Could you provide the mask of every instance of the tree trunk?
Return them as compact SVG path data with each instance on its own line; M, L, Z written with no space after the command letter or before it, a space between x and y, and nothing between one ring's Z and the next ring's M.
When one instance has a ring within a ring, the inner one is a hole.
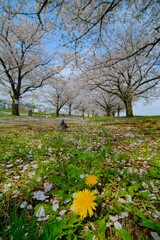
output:
M58 94L57 98L56 109L56 116L59 117L59 113L60 109L59 106L60 108L60 96Z
M106 110L106 116L109 117L111 116L111 110L112 109L108 108Z
M115 117L115 111L112 111L112 116Z
M120 117L120 114L121 108L122 107L118 106L117 111L117 117Z
M82 117L84 117L84 115L85 111L83 109L82 111Z
M125 101L126 115L126 117L133 117L133 113L132 104L132 99L128 98L130 99L127 99L127 101Z
M68 112L69 116L71 116L72 105L73 104L69 103L69 114Z
M59 117L59 108L57 108L56 111L56 116Z
M19 112L19 99L13 98L12 101L12 115L20 116L18 115L20 115Z

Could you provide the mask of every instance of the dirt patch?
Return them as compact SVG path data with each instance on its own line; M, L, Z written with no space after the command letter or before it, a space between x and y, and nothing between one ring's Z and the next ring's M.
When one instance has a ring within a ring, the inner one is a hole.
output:
M9 119L5 118L7 119L0 119L0 131L10 131L14 128L15 129L23 130L26 129L39 129L43 131L44 129L49 128L54 128L58 129L62 120L62 118L49 119L45 118L19 118ZM73 119L68 118L64 120L66 121L68 125L73 124L80 122L80 119L78 118L71 118Z

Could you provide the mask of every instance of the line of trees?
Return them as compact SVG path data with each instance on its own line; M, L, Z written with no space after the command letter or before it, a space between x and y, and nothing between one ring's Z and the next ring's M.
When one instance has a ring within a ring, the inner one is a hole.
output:
M160 79L159 65L160 61L159 47L160 39L159 12L160 8L158 0L137 0L133 1L117 0L65 0L53 1L47 0L25 1L15 0L14 3L8 0L2 0L0 3L0 83L1 91L5 91L12 100L12 115L19 115L19 100L31 92L41 88L45 85L44 99L51 103L56 110L56 114L58 115L63 106L68 106L69 115L73 108L79 108L84 113L86 110L94 113L97 108L108 116L125 109L127 117L133 117L133 103L141 98L148 99L156 98L159 87ZM62 74L62 71L68 66L75 69L76 74L74 77ZM47 50L47 42L49 41L60 45L60 49L58 52L53 47Z

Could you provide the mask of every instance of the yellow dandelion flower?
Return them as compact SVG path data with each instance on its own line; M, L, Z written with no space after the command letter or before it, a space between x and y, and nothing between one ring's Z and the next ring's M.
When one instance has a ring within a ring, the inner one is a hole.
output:
M147 151L146 148L142 147L141 151L142 149L142 153L145 153Z
M94 175L89 175L86 179L86 184L90 186L95 186L93 185L97 184L98 180L98 177Z
M80 215L81 218L85 218L89 212L89 214L90 218L93 214L93 210L95 210L97 205L98 204L93 201L97 198L95 197L93 190L92 192L87 189L80 191L74 194L74 198L73 203L71 207L71 210L75 212L76 214Z

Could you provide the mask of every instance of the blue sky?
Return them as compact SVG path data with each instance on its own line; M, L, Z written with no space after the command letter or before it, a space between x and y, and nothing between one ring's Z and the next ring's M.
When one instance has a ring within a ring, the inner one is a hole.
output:
M160 98L157 100L156 100L150 104L146 105L140 101L140 102L135 103L133 107L134 115L139 115L143 116L152 115L160 115Z

